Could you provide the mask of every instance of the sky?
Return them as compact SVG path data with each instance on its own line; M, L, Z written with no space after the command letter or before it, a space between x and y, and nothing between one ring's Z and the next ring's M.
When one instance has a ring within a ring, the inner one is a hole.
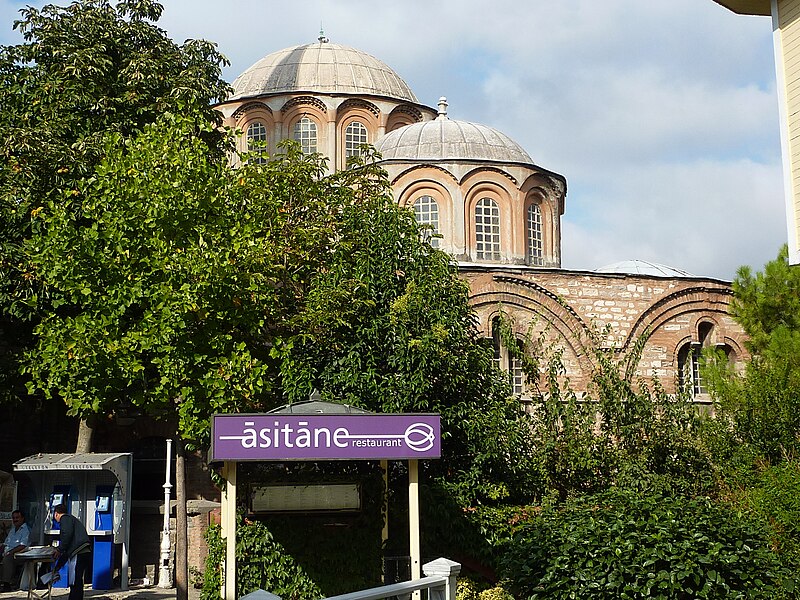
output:
M697 275L730 280L742 264L757 270L775 257L787 237L771 22L769 17L737 16L710 0L427 0L295 0L162 0L165 10L159 24L179 43L190 37L214 41L231 62L223 74L229 82L263 56L287 47L316 41L321 27L330 41L362 50L384 61L408 83L422 104L435 107L440 96L447 96L449 118L480 123L502 131L524 147L538 166L565 175L569 189L562 223L562 268L590 270L618 261L638 259L672 266ZM0 44L20 43L11 26L20 7L45 3L0 0Z

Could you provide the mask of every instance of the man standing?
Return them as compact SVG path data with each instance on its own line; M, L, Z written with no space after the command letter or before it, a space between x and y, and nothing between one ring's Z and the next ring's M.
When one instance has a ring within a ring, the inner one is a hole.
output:
M30 538L30 530L25 521L23 513L19 510L12 511L12 526L3 544L0 544L0 553L2 553L2 571L0 574L0 592L8 592L11 588L11 584L16 566L21 564L15 557L16 554L24 550L28 547Z
M54 519L58 522L60 527L59 544L55 551L56 564L54 569L58 570L61 566L69 562L69 580L70 586L69 600L83 600L84 594L84 576L89 563L91 547L88 535L82 523L72 515L67 514L67 508L65 504L59 504L54 509Z

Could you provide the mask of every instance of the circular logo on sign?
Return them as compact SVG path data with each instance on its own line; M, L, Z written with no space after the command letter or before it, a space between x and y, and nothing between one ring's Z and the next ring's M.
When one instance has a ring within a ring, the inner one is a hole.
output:
M433 428L431 425L424 423L414 423L407 428L405 432L405 441L408 447L413 450L419 452L423 452L429 450L433 447L435 439Z

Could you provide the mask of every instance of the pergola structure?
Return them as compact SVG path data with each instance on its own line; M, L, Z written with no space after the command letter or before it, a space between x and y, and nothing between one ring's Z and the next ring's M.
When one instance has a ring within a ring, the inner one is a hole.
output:
M774 50L779 107L782 154L784 178L784 191L787 214L789 262L795 265L800 264L800 0L713 0L719 4L738 14L768 16L772 18Z

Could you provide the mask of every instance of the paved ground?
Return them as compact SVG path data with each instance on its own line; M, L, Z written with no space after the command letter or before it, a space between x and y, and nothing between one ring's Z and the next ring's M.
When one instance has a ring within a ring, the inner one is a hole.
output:
M85 589L85 598L93 600L172 600L176 598L176 589L163 589L155 587L145 587L141 586L133 587L127 591L113 590L105 591L93 590L88 585ZM6 593L0 593L0 600L23 600L27 598L27 592L18 590ZM69 588L53 588L51 597L60 600L66 600L69 593ZM199 600L200 590L189 589L189 600ZM37 590L37 594L43 594L44 590Z

